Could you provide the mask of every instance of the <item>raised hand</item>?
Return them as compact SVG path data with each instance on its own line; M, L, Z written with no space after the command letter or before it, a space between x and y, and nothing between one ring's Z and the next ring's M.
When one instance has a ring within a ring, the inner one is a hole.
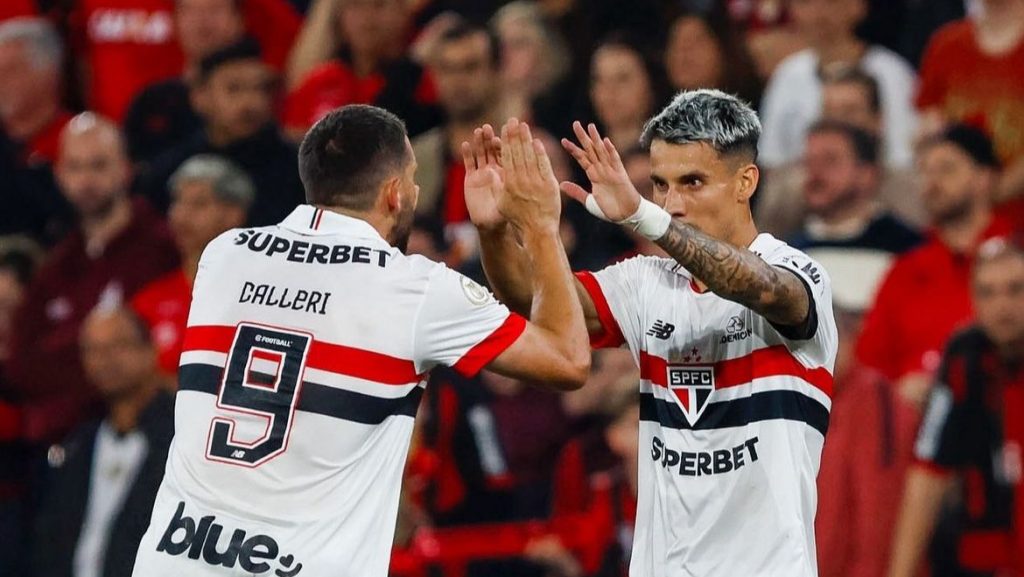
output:
M464 194L471 221L479 230L490 230L496 228L507 222L498 210L497 198L504 193L503 170L500 163L501 141L495 134L490 124L485 125L474 130L472 142L463 142L461 146L466 172L464 183Z
M502 129L501 163L504 173L504 194L498 195L498 211L520 230L531 228L542 227L557 231L561 208L561 201L558 182L553 172L550 160L540 140L533 138L527 124L511 117Z
M561 182L561 189L574 199L582 203L595 215L614 222L619 222L632 216L640 206L641 196L632 183L617 151L609 139L602 138L594 124L590 124L586 130L577 120L572 127L580 145L563 138L561 144L583 169L591 183L591 193L572 182ZM595 212L595 206L601 210ZM588 202L588 196L593 199Z

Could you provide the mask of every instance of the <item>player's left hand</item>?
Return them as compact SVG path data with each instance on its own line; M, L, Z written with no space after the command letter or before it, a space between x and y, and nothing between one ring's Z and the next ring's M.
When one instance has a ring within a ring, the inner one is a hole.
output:
M472 142L462 142L462 153L466 171L464 186L465 199L471 222L480 230L493 230L505 224L506 220L499 210L497 200L504 191L504 176L500 161L501 149L501 141L495 134L493 127L488 123L474 130Z
M578 120L572 126L580 145L563 138L561 142L564 147L585 171L592 185L590 194L577 184L569 182L560 183L561 189L572 198L584 204L591 213L600 218L614 222L620 222L634 215L639 208L641 196L632 183L616 149L609 139L601 136L595 125L591 123L586 130Z
M501 164L503 168L504 190L497 198L498 210L518 231L547 229L557 234L561 210L561 197L559 193L559 185L548 156L541 141L532 137L529 125L512 117L502 128Z

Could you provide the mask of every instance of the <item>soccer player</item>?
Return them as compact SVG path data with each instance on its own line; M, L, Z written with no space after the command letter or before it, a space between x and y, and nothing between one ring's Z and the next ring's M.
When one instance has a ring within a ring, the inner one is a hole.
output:
M641 370L641 406L638 517L629 573L634 577L814 576L816 571L813 525L816 503L815 481L828 420L837 339L828 274L810 258L767 234L758 234L749 206L760 175L755 164L760 125L755 112L739 100L716 90L683 92L646 124L640 141L651 153L653 201L641 197L632 184L614 146L592 126L573 125L578 142L562 141L591 180L591 192L567 182L561 188L598 216L625 225L659 244L672 258L635 257L595 273L578 273L576 283L593 347L628 345ZM483 164L477 155L467 175L466 194L473 220L480 230L485 269L500 298L514 309L528 310L531 303L529 249L519 246L512 228L495 208L494 197L501 198L502 171L496 151L507 144L486 126L475 134L474 148L486 150Z
M309 130L299 150L299 165L308 200L277 226L232 230L211 241L200 260L180 366L174 441L148 530L140 546L134 572L137 577L264 575L282 577L382 577L387 574L402 476L417 406L430 368L443 363L469 376L484 367L516 378L548 382L555 389L579 388L587 376L590 360L585 325L559 235L560 194L547 156L539 142L515 134L504 142L505 187L496 204L528 250L533 279L531 322L509 311L480 286L440 264L402 253L412 225L418 189L413 179L416 163L403 123L391 113L371 106L347 106L331 113Z

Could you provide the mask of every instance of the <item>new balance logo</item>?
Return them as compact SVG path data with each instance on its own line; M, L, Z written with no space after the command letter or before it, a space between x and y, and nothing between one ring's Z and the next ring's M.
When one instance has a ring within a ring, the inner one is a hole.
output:
M646 334L649 336L653 336L661 340L667 340L675 330L675 325L658 320L657 320Z

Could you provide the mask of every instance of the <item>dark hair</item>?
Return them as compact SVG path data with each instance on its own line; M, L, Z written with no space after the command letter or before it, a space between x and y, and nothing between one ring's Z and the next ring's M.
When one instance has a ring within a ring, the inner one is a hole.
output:
M502 57L502 52L500 40L494 30L487 26L472 23L466 20L460 20L451 27L445 30L440 36L438 40L438 49L447 44L466 39L477 34L483 34L487 39L489 51L491 56L490 61L493 68L497 68L501 65Z
M859 163L874 165L878 164L879 151L878 140L866 130L841 121L829 120L822 120L813 124L809 130L807 135L826 133L838 134L844 137L853 150Z
M198 78L199 82L205 82L221 66L242 60L261 60L261 50L259 45L254 39L247 37L235 43L213 52L202 59L199 64Z
M616 30L606 36L595 46L591 56L590 65L594 60L594 55L602 48L614 47L624 49L633 53L640 59L651 90L652 96L651 115L667 102L672 92L670 88L665 70L659 54L653 48L651 42L646 41L633 32L622 30ZM591 67L589 85L593 84L592 69Z
M31 280L35 267L36 263L32 255L27 252L16 250L8 250L10 251L0 252L0 271L10 270L17 281L22 287L26 287Z
M722 56L720 86L708 86L704 88L719 88L725 92L737 95L757 110L764 89L763 82L758 76L756 64L747 46L745 30L733 20L725 2L716 2L706 10L697 10L680 5L669 7L666 16L667 28L666 47L674 26L682 19L695 19L702 23L714 39ZM684 87L673 87L680 90Z
M373 204L382 181L401 171L411 159L406 146L407 132L403 121L387 110L369 105L348 105L333 111L315 124L304 137L299 147L299 174L305 189L307 203L361 210L369 209Z
M853 83L862 87L867 91L870 105L872 112L878 114L881 110L881 101L879 85L877 79L856 66L843 66L829 69L821 71L821 80L823 85Z
M963 124L952 124L938 134L924 141L922 149L943 143L948 143L957 147L970 157L978 165L998 170L1001 166L990 139L984 132L974 127Z

